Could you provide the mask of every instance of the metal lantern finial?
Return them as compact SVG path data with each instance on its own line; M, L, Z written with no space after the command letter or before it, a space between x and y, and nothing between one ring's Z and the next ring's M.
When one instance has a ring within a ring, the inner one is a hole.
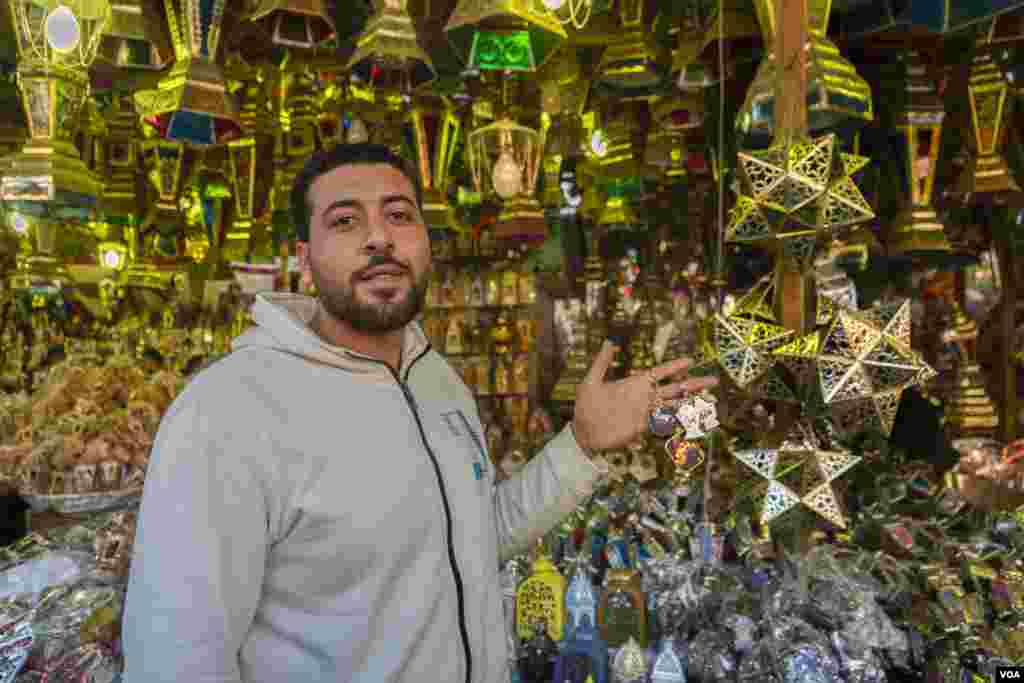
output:
M224 73L217 59L225 0L164 0L167 18L175 49L176 61L170 72L158 84L157 89L139 91L134 95L141 119L156 130L159 136L174 141L181 141L200 146L222 144L240 135L236 102L227 89Z
M368 22L356 42L356 49L347 67L364 82L378 87L383 84L387 89L406 91L419 88L434 81L437 75L432 60L419 44L416 29L408 12L405 0L386 0L378 3L378 11Z
M57 1L9 0L18 52L17 81L27 117L30 137L21 152L6 160L0 187L0 199L7 201L33 201L56 202L76 206L93 206L102 188L101 182L82 162L72 142L82 107L89 93L88 71L96 56L103 34L110 21L110 7L106 0L77 0Z

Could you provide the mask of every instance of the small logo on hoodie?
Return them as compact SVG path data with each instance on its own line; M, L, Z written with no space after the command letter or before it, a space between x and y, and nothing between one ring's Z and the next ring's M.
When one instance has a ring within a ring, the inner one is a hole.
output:
M478 481L483 480L488 472L488 458L480 438L472 428L468 419L460 409L441 414L452 436L464 442L471 450L474 455L472 462L473 477Z

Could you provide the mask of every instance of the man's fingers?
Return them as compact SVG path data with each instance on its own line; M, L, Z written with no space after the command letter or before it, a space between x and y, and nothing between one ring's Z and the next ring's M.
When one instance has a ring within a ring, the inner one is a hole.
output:
M680 358L676 360L657 366L650 371L653 377L658 380L664 380L680 373L686 370L693 365L693 360L689 358Z
M715 386L719 383L716 377L703 377L689 379L664 386L658 390L662 398L679 398L689 394L696 393Z
M599 352L595 358L584 380L585 383L601 383L605 378L612 364L616 348L611 341L605 340Z

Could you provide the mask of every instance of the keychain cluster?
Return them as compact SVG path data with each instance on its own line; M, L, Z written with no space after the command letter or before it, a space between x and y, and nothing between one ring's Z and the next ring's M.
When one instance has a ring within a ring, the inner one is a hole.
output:
M670 401L663 400L658 393L656 383L654 387L654 405L649 418L649 426L651 433L660 438L666 438L665 449L668 457L674 462L677 485L684 485L704 462L706 457L702 440L720 425L714 397L707 391L688 395L683 398Z

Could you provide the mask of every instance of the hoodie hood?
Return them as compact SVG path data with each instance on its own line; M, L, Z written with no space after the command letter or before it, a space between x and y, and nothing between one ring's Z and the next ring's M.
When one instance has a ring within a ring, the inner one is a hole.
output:
M301 357L316 363L333 366L353 373L393 381L394 378L386 364L381 361L343 347L332 345L320 338L309 326L319 306L318 300L310 296L287 293L263 293L257 295L250 311L255 325L233 341L232 350L238 350L255 347L272 349ZM405 326L400 374L403 378L410 363L429 349L428 340L419 325L414 322Z

